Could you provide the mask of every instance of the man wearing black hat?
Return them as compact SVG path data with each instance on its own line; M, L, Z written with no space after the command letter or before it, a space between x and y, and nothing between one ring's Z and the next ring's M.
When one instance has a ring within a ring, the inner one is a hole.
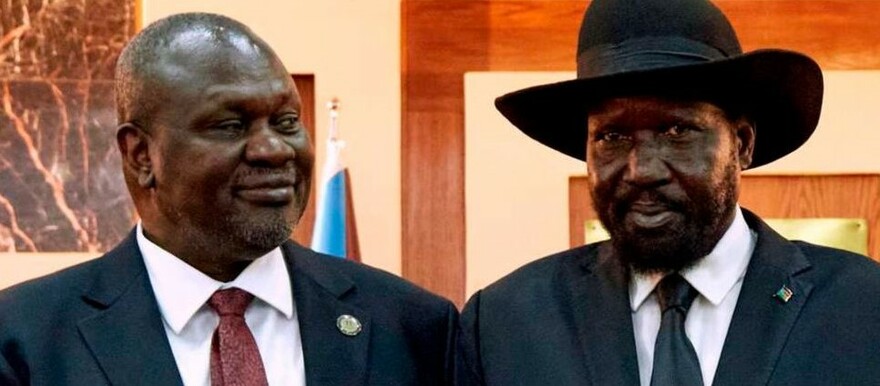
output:
M815 130L822 105L822 75L817 63L802 54L781 50L760 50L744 54L726 17L706 0L594 0L586 12L579 39L576 80L528 88L499 97L495 105L518 129L545 145L586 162L593 206L612 240L576 248L535 261L475 294L464 309L459 342L461 383L468 385L832 385L872 385L880 383L880 266L861 255L784 239L755 215L737 205L741 172L777 160L801 146Z

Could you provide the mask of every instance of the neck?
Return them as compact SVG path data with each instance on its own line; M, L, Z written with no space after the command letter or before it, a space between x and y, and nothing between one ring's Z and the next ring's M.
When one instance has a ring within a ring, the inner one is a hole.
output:
M218 281L229 282L233 280L256 259L264 255L270 251L256 251L249 249L237 248L221 241L216 243L204 242L205 238L195 237L189 237L176 232L181 237L168 237L160 232L151 232L145 223L143 226L144 236L153 243L204 274Z

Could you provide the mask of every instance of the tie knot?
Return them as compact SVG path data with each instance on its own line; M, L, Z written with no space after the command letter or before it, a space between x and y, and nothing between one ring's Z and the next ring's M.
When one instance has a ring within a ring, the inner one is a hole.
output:
M253 295L241 289L235 288L230 288L223 290L218 290L212 295L208 301L208 305L216 311L221 316L231 315L238 316L243 316L246 309L253 299Z
M686 314L698 293L684 278L677 273L673 273L668 275L660 281L655 290L660 307L664 313L668 310L674 308L680 309Z

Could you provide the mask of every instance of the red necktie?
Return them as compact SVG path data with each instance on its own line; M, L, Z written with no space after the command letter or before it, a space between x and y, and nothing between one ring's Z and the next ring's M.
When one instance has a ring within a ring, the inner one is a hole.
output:
M208 305L215 310L220 317L220 322L213 335L212 341L210 362L211 368L211 386L267 386L268 382L257 345L253 336L245 321L244 313L254 296L243 290L235 288L216 291L208 301Z

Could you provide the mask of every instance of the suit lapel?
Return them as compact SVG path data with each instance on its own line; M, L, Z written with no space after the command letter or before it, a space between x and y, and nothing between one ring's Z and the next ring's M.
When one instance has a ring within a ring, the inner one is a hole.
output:
M289 242L284 245L285 258L292 277L292 285L296 312L300 328L304 357L307 384L318 385L361 385L366 383L371 322L369 313L345 301L355 290L354 284L345 274L334 270L329 264L320 264L320 259L329 259ZM344 314L355 317L363 327L356 336L344 335L337 326L337 319Z
M80 333L112 385L183 385L162 324L161 317L133 232L118 247L100 259L101 266L96 269L96 279L84 294L83 299L92 306L100 310L95 316L79 321L78 326Z
M580 275L568 280L574 312L574 321L586 360L590 381L596 385L639 385L639 374L632 323L631 310L629 306L626 273L615 260L611 258L609 244L603 243L587 253L598 254L597 258L581 259L584 266L577 270L568 270L572 272L587 272L586 276Z
M744 214L748 223L758 234L757 244L743 282L742 288L725 342L714 381L714 385L762 385L767 383L780 356L786 340L814 285L797 274L810 268L810 264L799 248L778 235L752 213L744 210ZM794 293L787 302L774 295L784 286Z

